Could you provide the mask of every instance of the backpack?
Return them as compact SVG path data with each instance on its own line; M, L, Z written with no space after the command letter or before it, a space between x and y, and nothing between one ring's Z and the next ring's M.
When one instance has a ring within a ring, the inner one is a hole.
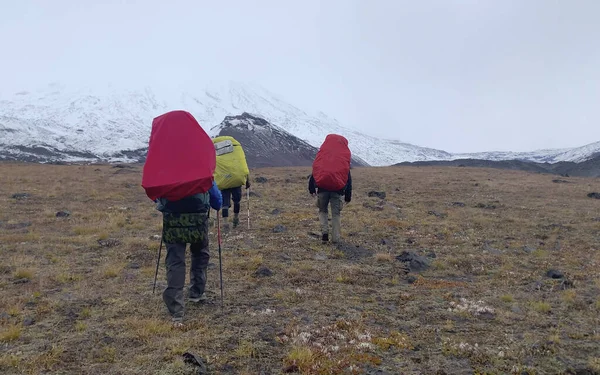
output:
M231 136L220 136L212 139L216 155L216 167L214 177L217 187L221 190L239 187L245 185L249 175L249 171L244 152L240 143Z
M329 191L334 192L340 191L344 189L347 183L350 169L351 157L351 152L348 146L348 141L345 137L335 134L329 134L321 146L312 165L312 175L318 188Z
M193 243L206 244L208 232L209 191L213 183L213 174L216 167L216 155L212 141L190 113L183 111L172 111L159 116L153 120L147 157L143 168L142 185L148 197L157 203L157 209L163 213L163 229L162 238L165 243Z
M212 186L214 171L216 167L216 153L212 142L210 138L191 114L185 111L178 110L169 112L157 117L153 120L147 156L143 169L142 185L148 197L154 201L159 198L165 198L172 202L195 194L207 192Z

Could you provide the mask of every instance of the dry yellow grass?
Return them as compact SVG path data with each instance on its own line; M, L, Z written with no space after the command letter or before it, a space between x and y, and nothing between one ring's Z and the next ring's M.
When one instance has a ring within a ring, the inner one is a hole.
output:
M140 187L141 167L119 168L104 165L68 166L2 163L0 171L0 374L193 374L181 357L188 350L204 358L213 374L278 374L285 370L308 374L359 374L369 367L405 374L470 371L481 373L562 373L570 369L599 371L600 244L600 201L587 198L589 191L600 191L600 180L572 178L570 184L552 184L553 176L468 168L354 168L354 199L342 210L343 240L351 246L341 250L320 243L315 201L307 194L307 167L252 170L252 177L267 176L268 183L253 183L253 190L262 196L252 198L251 230L243 216L240 227L222 235L225 306L220 309L216 228L211 227L211 264L208 285L209 304L187 307L185 329L173 330L159 293L165 285L164 248L156 295L151 293L162 218ZM419 274L408 274L396 257L404 250L417 252L431 259L431 267ZM567 281L545 277L549 268L562 271ZM369 190L386 191L385 201L367 197ZM263 266L274 272L268 277L255 274ZM68 218L54 216L60 209L72 212ZM25 200L12 199L14 193L30 193ZM282 223L287 231L274 233L273 228ZM241 216L247 212L244 199Z

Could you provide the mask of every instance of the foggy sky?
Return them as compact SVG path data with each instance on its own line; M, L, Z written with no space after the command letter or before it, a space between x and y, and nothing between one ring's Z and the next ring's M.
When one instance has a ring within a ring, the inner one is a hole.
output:
M337 0L269 1L265 0L211 1L145 1L2 0L0 7L0 95L40 87L54 81L78 85L113 81L135 88L156 81L183 82L206 79L256 82L298 107L325 112L347 126L363 130L369 134L453 152L493 151L529 151L534 149L572 147L600 141L600 1L590 0L384 0L366 1Z

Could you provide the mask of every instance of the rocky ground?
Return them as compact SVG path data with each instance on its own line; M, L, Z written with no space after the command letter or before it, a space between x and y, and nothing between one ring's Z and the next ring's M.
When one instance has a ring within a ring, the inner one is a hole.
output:
M220 305L216 228L211 228L212 265L209 271L209 302L188 307L183 330L173 329L159 294L165 284L164 248L156 294L151 294L162 219L140 186L142 166L50 165L0 163L0 372L4 374L282 374L462 374L485 373L544 374L595 374L600 372L600 273L599 269L600 211L600 180L569 178L490 169L425 167L354 168L354 199L343 211L343 243L338 246L320 244L315 201L307 193L308 167L252 170L251 227L247 229L245 200L242 207L242 226L223 235L224 306Z

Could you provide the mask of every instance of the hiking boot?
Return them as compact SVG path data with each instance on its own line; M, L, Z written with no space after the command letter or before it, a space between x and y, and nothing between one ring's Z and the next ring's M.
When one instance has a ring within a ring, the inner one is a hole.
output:
M198 303L203 302L207 300L205 293L204 292L201 296L192 298L189 298L189 301L193 303Z
M239 224L239 218L237 214L236 214L233 219L232 221L233 227L234 228L236 228Z
M328 233L326 233L322 235L322 242L325 243L329 241L329 238Z

